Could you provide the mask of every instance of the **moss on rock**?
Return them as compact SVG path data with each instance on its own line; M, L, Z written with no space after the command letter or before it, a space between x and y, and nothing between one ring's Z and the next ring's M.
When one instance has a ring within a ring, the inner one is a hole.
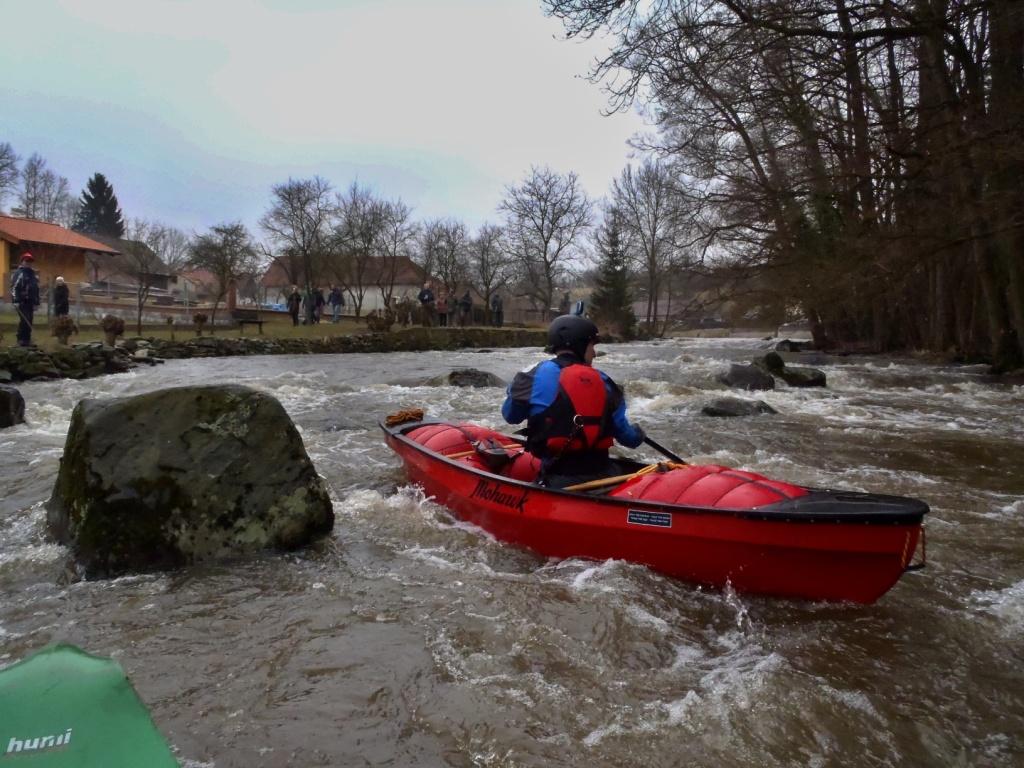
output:
M97 576L166 567L266 548L295 548L332 529L333 512L327 491L311 463L295 427L278 401L266 394L240 386L171 388L135 397L101 401L83 399L74 410L58 477L48 507L48 525L56 540L69 544L87 576Z

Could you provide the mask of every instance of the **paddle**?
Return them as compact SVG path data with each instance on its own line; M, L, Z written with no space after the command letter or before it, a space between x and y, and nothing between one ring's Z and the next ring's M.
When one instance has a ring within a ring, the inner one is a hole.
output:
M644 442L668 458L675 462L682 464L688 464L685 460L675 454L646 435L644 438Z

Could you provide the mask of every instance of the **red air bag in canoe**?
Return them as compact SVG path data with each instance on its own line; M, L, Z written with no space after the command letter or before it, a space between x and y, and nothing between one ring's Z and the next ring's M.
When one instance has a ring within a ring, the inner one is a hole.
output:
M612 496L708 508L751 509L806 495L808 491L801 487L768 479L758 474L715 465L688 466L666 472L647 474L626 482L608 495Z

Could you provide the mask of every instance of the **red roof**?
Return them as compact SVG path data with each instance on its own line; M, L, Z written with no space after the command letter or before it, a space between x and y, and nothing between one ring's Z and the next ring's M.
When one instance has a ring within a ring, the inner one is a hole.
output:
M210 271L203 269L192 269L194 270L180 271L178 275L184 277L193 283L207 285L216 285L218 278Z
M262 287L271 288L282 286L289 286L293 284L279 258L275 258L271 263L261 278L260 283Z
M117 250L78 233L55 224L36 220L0 215L0 237L15 244L35 243L82 249L96 252L116 254Z

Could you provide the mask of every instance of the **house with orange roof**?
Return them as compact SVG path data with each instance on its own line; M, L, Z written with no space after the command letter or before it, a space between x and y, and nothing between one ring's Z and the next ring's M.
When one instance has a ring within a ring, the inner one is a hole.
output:
M89 281L87 265L91 259L112 258L119 253L116 249L89 237L52 223L0 214L0 298L9 301L11 274L18 266L22 253L27 251L32 253L34 260L33 266L39 276L40 287L44 290L52 286L56 276L63 276L67 284L72 287L72 296L78 293L76 287Z

